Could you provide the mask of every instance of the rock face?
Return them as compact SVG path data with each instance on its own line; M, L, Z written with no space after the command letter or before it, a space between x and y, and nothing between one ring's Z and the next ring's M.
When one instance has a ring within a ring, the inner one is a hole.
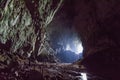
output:
M83 62L84 66L86 66L87 69L94 74L96 74L110 80L114 80L118 78L120 79L118 73L119 75L120 67L120 35L119 37L120 31L120 1L118 0L114 1L116 0L76 0L75 11L76 9L76 15L74 21L75 26L76 24L76 29L77 29L83 43L84 51L84 58Z
M37 64L31 64L29 67L26 63L23 68L18 67L20 68L15 70L10 71L12 70L5 68L7 69L0 69L0 79L3 80L81 80L82 78L81 72L82 72L84 71L77 66L79 65L66 63L39 63Z
M34 56L35 57L40 53L43 48L45 48L51 53L50 50L47 49L50 47L48 42L47 41L47 33L46 28L48 25L52 20L56 12L57 12L61 5L63 1L61 0L56 1L54 0L46 0L48 1L42 0L14 0L1 0L0 3L0 55L3 53L7 53L7 52L11 54L21 55L27 57L30 55ZM49 47L47 48L45 47Z

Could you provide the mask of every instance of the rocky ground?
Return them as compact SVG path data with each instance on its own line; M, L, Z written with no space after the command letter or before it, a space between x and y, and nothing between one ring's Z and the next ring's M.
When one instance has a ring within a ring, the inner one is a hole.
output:
M80 69L78 65L69 63L50 63L44 62L40 63L40 62L36 64L33 63L29 64L22 64L24 65L20 67L18 66L14 67L16 66L9 68L11 67L7 68L8 67L4 68L6 67L2 68L1 66L0 71L0 80L80 80L82 79L81 72L84 72L84 69Z

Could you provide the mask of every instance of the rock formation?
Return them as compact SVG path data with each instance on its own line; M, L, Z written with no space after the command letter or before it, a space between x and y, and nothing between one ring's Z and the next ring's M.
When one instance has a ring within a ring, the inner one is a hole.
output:
M84 58L82 64L86 67L88 71L94 74L106 78L104 79L113 80L118 80L118 78L120 79L119 75L120 71L120 35L119 37L120 31L120 1L118 0L114 1L116 0L76 0L75 10L76 12L74 23L76 25L76 29L77 29L82 41L84 49Z
M3 53L7 54L7 53L13 56L14 55L16 55L21 56L25 58L32 57L35 59L36 56L37 58L37 55L41 54L41 52L43 48L47 49L47 51L51 54L55 53L54 52L49 45L49 44L47 41L47 35L46 28L48 25L52 20L55 14L59 8L62 3L62 0L54 1L56 0L1 0L0 3L1 4L0 7L0 54L4 54Z

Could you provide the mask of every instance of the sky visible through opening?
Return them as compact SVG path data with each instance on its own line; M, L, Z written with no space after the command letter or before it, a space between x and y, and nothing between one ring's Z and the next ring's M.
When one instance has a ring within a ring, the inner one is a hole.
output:
M76 54L82 54L83 52L83 47L81 42L77 39L73 39L73 41L66 44L66 50L68 50L74 52ZM71 44L72 43L74 44Z
M67 50L69 50L75 53L76 54L81 54L83 51L83 47L81 43L77 43L79 44L75 44L75 48L70 47L70 44L67 44L66 49Z

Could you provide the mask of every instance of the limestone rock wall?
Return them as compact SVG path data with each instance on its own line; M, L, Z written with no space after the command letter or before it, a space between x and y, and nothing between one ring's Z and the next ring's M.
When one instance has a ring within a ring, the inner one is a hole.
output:
M120 31L120 1L118 0L76 0L75 10L76 12L74 23L76 25L76 29L78 32L78 33L80 36L83 43L84 51L84 55L83 64L87 67L88 71L93 72L93 73L107 78L111 80L114 80L120 77L117 75L119 74L120 58L120 35L119 37Z

